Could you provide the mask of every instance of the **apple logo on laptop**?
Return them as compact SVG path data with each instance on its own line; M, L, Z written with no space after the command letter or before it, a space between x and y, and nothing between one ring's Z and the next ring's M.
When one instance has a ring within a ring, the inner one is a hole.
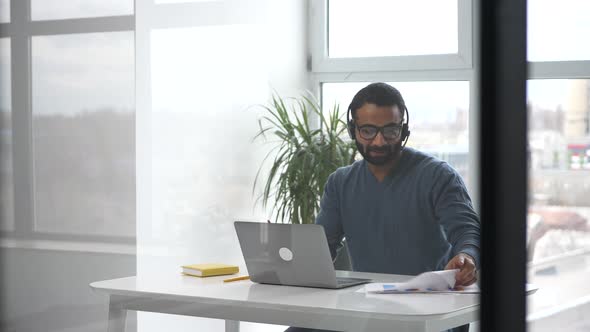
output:
M279 256L285 261L291 261L293 258L293 254L291 250L285 247L283 247L279 249Z

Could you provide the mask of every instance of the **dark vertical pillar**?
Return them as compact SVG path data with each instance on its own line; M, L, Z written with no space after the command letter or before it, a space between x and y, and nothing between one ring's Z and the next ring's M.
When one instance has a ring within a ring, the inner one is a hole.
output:
M481 0L479 9L480 35L479 99L480 115L480 194L482 229L482 262L481 331L526 331L526 304L525 299L526 257L527 163L526 152L527 134L526 93L526 0Z

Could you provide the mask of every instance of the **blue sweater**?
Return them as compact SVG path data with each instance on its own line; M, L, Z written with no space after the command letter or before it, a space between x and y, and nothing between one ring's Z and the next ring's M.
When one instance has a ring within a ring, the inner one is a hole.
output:
M426 154L410 148L405 148L395 170L379 183L363 160L337 170L328 178L321 202L321 210L316 219L316 223L324 226L333 259L342 238L346 237L353 270L357 271L414 275L427 271L441 270L453 256L462 251L475 258L479 267L480 224L463 181L456 171L446 163Z

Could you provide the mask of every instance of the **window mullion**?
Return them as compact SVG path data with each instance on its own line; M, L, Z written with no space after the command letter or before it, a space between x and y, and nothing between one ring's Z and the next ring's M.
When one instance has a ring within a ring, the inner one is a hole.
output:
M312 70L315 71L319 68L328 56L327 47L328 40L327 27L328 22L327 18L328 8L328 0L323 1L312 1L309 3L310 19L310 27L308 31L308 40L310 41L311 63Z
M467 67L472 66L473 62L473 40L474 36L472 26L473 22L472 18L474 17L472 7L473 5L471 0L458 0L458 52Z
M91 18L67 19L61 20L39 21L32 21L26 26L27 32L31 35L55 35L62 34L83 33L106 32L128 31L134 29L135 18L132 14L127 16L118 16Z
M472 2L469 15L472 19L470 27L472 36L471 43L471 54L473 58L472 64L473 68L471 74L469 100L470 98L469 113L469 179L480 179L480 137L479 133L481 129L480 122L479 88L480 84L478 72L479 71L480 47L480 25L479 16L480 4L480 0L476 0ZM479 181L471 181L468 188L476 211L480 213L480 190Z
M357 82L394 81L398 82L405 81L430 81L461 80L469 81L473 75L473 69L446 69L444 70L419 70L397 71L380 71L376 72L356 71L346 72L324 73L313 73L314 83L341 82Z
M545 62L528 62L528 79L583 79L590 78L590 61L549 61Z
M34 226L34 186L32 128L31 85L31 36L26 33L26 27L30 20L30 0L20 0L11 2L11 22L13 34L11 36L11 70L12 74L11 81L12 107L13 162L15 233L16 237L23 237L32 233Z

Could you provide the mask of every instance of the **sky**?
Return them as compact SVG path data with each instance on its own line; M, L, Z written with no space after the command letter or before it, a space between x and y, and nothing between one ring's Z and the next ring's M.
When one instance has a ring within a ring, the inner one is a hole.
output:
M435 54L456 53L458 49L457 31L458 27L457 0L417 0L413 1L401 0L339 0L330 2L329 11L329 53L331 57L360 57L367 56Z
M47 114L52 113L71 114L85 110L93 110L101 108L108 108L133 110L135 105L134 66L134 34L130 32L118 32L32 37L32 68L33 114Z
M553 0L528 0L528 60L533 61L545 61L590 59L590 43L587 42L590 35L590 1L584 0L564 0L557 2Z

